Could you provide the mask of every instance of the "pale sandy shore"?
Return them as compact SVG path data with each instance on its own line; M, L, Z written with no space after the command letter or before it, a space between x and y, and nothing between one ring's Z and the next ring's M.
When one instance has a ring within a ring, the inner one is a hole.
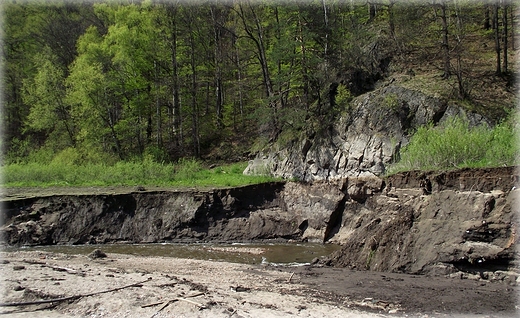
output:
M253 265L164 257L144 257L120 254L110 254L105 258L90 258L84 255L71 255L47 252L31 251L4 252L0 252L0 276L1 296L0 317L124 317L150 318L159 317L393 317L517 317L519 307L516 303L517 286L503 283L404 274L357 271L337 268L301 266L297 267L279 267L268 265ZM48 301L44 303L19 305L25 302Z
M255 266L221 262L155 257L140 257L128 255L109 254L107 258L90 260L87 256L37 252L2 252L0 269L3 305L35 300L54 299L78 295L88 295L67 301L32 305L0 307L0 316L5 317L212 317L374 317L378 315L352 308L352 300L331 298L300 283L298 276L289 271L267 266ZM93 293L124 287L138 282L142 282L135 286L88 296Z

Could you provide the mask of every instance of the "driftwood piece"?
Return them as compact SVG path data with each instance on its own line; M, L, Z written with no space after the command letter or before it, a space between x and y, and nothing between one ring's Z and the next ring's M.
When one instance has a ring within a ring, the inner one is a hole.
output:
M142 305L141 308L146 308L151 307L162 304L165 302L163 301L159 301L161 302L149 303L151 304Z
M29 264L33 264L46 265L46 262L27 259L24 259L21 261Z
M51 303L56 302L60 302L79 299L79 298L92 296L105 293L116 291L131 287L140 287L144 283L150 280L152 278L148 278L147 280L116 288L95 292L65 297L52 299L24 302L2 303L0 303L0 307L21 306Z
M162 307L158 309L158 311L154 313L151 317L152 318L153 318L157 315L172 302L174 301L172 300L168 300Z
M82 276L86 276L87 275L83 272L79 271L69 268L56 266L49 265L45 265L43 266L48 267L56 271L60 271L70 273L68 274L73 274Z
M47 264L46 262L31 260L24 259L23 262L30 264L35 264L50 268L56 271L60 271L82 276L86 276L86 274L84 272L76 270L69 268L51 265Z
M192 304L195 305L201 309L205 309L207 307L204 305L191 300L184 298L179 297L177 298L176 298L172 301L184 301Z
M152 318L159 314L160 312L170 304L176 301L184 301L192 304L195 305L201 309L203 309L208 308L204 305L191 300L187 299L187 297L191 298L192 297L196 297L202 295L204 295L204 293L200 292L192 295L186 296L186 298L178 297L169 300L164 303L163 306L158 309L151 317ZM141 306L141 308L145 308L161 304L164 302L156 302L158 303L154 303Z
M166 302L170 302L179 300L183 301L182 300L193 303L200 307L204 307L204 306L194 302L186 299L187 298L191 298L199 296L204 295L203 291L195 294L189 295L183 298L179 297L177 297ZM141 308L145 308L154 306L159 305L164 303L164 301L161 301L157 302L144 305L141 306Z

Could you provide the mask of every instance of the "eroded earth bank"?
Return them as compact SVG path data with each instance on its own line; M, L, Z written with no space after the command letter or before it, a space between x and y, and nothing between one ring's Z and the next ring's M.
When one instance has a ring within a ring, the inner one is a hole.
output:
M515 316L517 305L517 286L520 269L516 249L518 225L518 191L515 187L518 176L513 167L476 170L463 170L440 173L410 172L383 178L347 178L331 182L298 183L294 182L265 184L229 189L197 190L142 189L75 189L61 195L56 188L49 194L5 190L1 232L2 244L13 246L65 244L98 244L118 242L226 242L272 240L303 240L340 243L342 249L325 258L317 259L309 266L286 268L176 259L113 255L101 259L41 252L2 252L3 303L63 297L108 289L152 278L136 287L56 303L2 308L12 315L22 315L35 309L48 308L38 313L79 316L136 316L149 315L210 316L359 316L363 312L368 315L454 315ZM160 311L167 297L189 297L200 293L195 305L187 301L176 301ZM141 308L154 302L163 304Z

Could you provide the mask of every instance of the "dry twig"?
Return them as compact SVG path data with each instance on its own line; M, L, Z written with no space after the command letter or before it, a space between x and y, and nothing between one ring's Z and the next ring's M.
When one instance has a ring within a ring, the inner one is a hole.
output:
M192 304L195 305L201 309L203 309L208 308L204 305L196 302L185 298L180 297L176 297L176 298L166 301L163 306L156 311L151 317L152 318L154 317L170 304L176 301L184 301ZM163 303L164 302L157 302L159 303L155 303L141 306L141 308L144 308L149 307ZM187 296L188 297L196 297L205 294L201 292L195 294Z
M102 291L95 292L87 294L83 294L65 297L52 299L24 302L4 303L0 303L0 307L21 306L40 304L44 304L49 303L66 301L71 300L75 300L83 297L87 297L100 294L116 291L127 288L132 287L137 287L150 280L152 278L148 278L147 280L120 287Z

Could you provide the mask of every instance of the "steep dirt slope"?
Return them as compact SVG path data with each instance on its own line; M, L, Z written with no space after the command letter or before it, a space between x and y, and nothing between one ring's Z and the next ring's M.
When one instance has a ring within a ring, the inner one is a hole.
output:
M335 266L384 271L416 273L449 274L467 272L487 278L497 274L502 279L509 274L514 278L516 274L503 272L513 269L519 270L515 245L518 240L518 215L519 191L514 188L515 178L513 168L496 168L498 169L464 170L442 173L429 173L413 172L396 175L386 179L386 185L380 193L360 196L347 202L341 218L341 225L334 239L344 243L342 250L337 252L327 262ZM371 189L364 184L359 187L364 194Z

